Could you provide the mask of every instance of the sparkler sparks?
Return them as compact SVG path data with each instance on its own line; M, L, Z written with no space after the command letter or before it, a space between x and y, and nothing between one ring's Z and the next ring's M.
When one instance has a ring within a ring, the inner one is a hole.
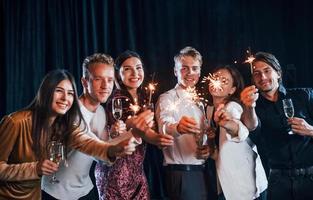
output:
M138 104L137 100L138 99L134 98L134 104L130 104L129 108L134 112L134 115L138 114L137 113L141 108Z
M247 50L246 49L247 56L248 54L246 61L245 59L244 63L249 63L250 65L250 69L251 75L253 73L253 69L252 62L253 62L255 58L252 54L250 48Z
M220 77L214 74L212 75L210 72L208 76L203 78L202 82L204 82L208 81L209 83L209 87L216 91L218 90L223 91L222 84L222 80L221 82Z
M156 87L157 83L149 83L148 87L149 91L149 95L148 104L149 106L151 104L152 96L152 95L156 89Z

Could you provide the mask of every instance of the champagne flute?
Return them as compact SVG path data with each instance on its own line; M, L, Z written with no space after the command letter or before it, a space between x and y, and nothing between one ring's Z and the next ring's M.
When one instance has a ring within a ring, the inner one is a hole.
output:
M123 113L122 110L123 112L122 103L122 99L118 98L114 98L112 101L112 112L114 119L118 122L121 118ZM110 136L112 137L110 138L114 138L120 135L120 133L118 132L111 132Z
M118 98L114 98L112 102L112 110L113 116L117 121L121 119L122 115L122 99Z
M64 147L62 143L60 142L55 141L51 141L49 145L49 153L50 161L51 161L59 165L62 159L63 160L64 158ZM59 179L58 181L56 177L56 171L52 176L50 182L50 183L54 184L59 183Z
M286 117L288 118L292 118L294 115L294 108L293 104L292 99L288 98L290 99L284 99L282 100L283 104L283 109ZM295 134L291 131L293 130L291 130L287 133L291 135L291 134Z

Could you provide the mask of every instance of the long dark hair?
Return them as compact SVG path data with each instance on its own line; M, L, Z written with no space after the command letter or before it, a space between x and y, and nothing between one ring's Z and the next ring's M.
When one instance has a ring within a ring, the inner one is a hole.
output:
M230 101L234 101L240 104L240 94L244 87L244 83L243 78L239 71L234 67L229 65L222 65L224 66L220 66L212 70L212 74L217 72L218 71L223 69L228 71L230 74L233 80L233 87L236 87L236 91L232 94L227 97L225 103L227 103ZM210 106L211 105L213 105L213 99L210 93L209 92L208 98Z
M138 53L134 52L135 51L126 50L117 57L115 61L115 72L116 84L118 89L125 90L127 89L125 85L124 84L121 79L120 74L119 72L122 66L123 62L130 58L135 57L133 58L138 58L141 62L144 70L143 62L141 58Z
M118 89L125 91L128 93L127 88L121 79L120 74L120 70L124 61L132 57L137 58L141 61L144 73L145 73L144 65L142 60L138 53L134 52L135 51L126 50L117 57L115 61L115 71L116 85ZM139 88L137 89L137 93L139 98L144 97L144 99L146 95L144 90L143 89L143 82ZM138 99L138 100L140 104L141 99ZM131 96L130 93L129 95ZM132 98L131 100L133 100Z
M86 128L79 106L76 85L72 74L65 70L58 69L50 72L46 75L43 79L36 95L31 104L27 107L32 113L32 129L33 149L36 155L37 159L43 159L47 154L47 145L50 140L58 140L64 144L67 148L68 143L69 135L76 130L83 124L82 129ZM55 89L59 83L64 80L69 80L73 86L74 92L74 98L73 103L70 109L63 115L58 115L52 124L53 125L49 125L49 119L52 114L52 103Z

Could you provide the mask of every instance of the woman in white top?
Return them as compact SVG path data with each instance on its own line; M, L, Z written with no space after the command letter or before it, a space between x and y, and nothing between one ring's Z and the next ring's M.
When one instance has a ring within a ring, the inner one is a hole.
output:
M216 161L216 166L218 178L225 198L228 200L239 200L266 199L266 194L267 182L265 173L263 168L255 146L248 138L249 132L240 120L242 112L242 108L238 101L240 93L243 87L243 80L241 75L235 68L228 66L224 66L215 69L213 72L214 81L209 82L209 90L212 106L208 106L207 111L208 118L217 126L216 133L217 148L212 156Z

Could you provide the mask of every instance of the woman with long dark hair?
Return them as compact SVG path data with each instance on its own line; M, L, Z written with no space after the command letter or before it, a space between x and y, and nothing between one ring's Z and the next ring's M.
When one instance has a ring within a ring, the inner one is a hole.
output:
M41 199L40 183L42 175L50 175L54 173L58 170L58 164L49 160L48 149L48 145L50 141L56 141L60 142L64 145L65 149L74 148L103 160L113 161L115 157L126 154L130 154L135 150L133 145L128 142L120 143L114 146L87 136L83 131L86 131L85 124L79 108L78 101L77 92L73 76L68 71L62 70L53 70L45 76L35 97L31 104L27 107L19 111L10 114L4 117L0 123L0 199Z
M147 180L145 174L144 175L143 162L145 157L146 145L145 141L155 145L164 146L172 145L173 140L172 136L159 134L147 127L147 129L140 135L135 135L137 138L140 137L144 140L142 144L138 145L133 155L127 156L116 161L112 167L108 170L107 179L107 183L103 176L97 176L97 184L101 199L105 199L109 200L118 199L124 200L131 199L149 199L149 190ZM140 57L136 52L130 51L126 51L119 55L115 62L116 72L116 81L118 89L115 90L110 100L108 100L107 108L109 115L109 124L115 127L117 123L122 123L115 119L111 111L112 109L112 99L122 99L123 110L121 120L125 122L129 116L136 114L133 109L130 109L132 105L136 105L143 109L147 104L147 99L145 93L142 89L142 85L144 78L144 70L142 61ZM102 171L101 166L97 166L97 171ZM110 136L112 138L118 136L118 133Z
M223 194L220 195L220 199L235 200L239 199L246 200L259 199L264 199L266 195L264 191L266 190L267 186L266 176L255 146L248 137L249 131L240 120L243 110L239 100L241 92L243 88L243 80L241 74L234 67L226 66L221 66L212 71L214 79L218 84L209 83L209 89L211 104L207 109L207 114L212 123L210 124L216 126L216 134L217 138L216 142L218 147L212 157L216 159L216 169Z

